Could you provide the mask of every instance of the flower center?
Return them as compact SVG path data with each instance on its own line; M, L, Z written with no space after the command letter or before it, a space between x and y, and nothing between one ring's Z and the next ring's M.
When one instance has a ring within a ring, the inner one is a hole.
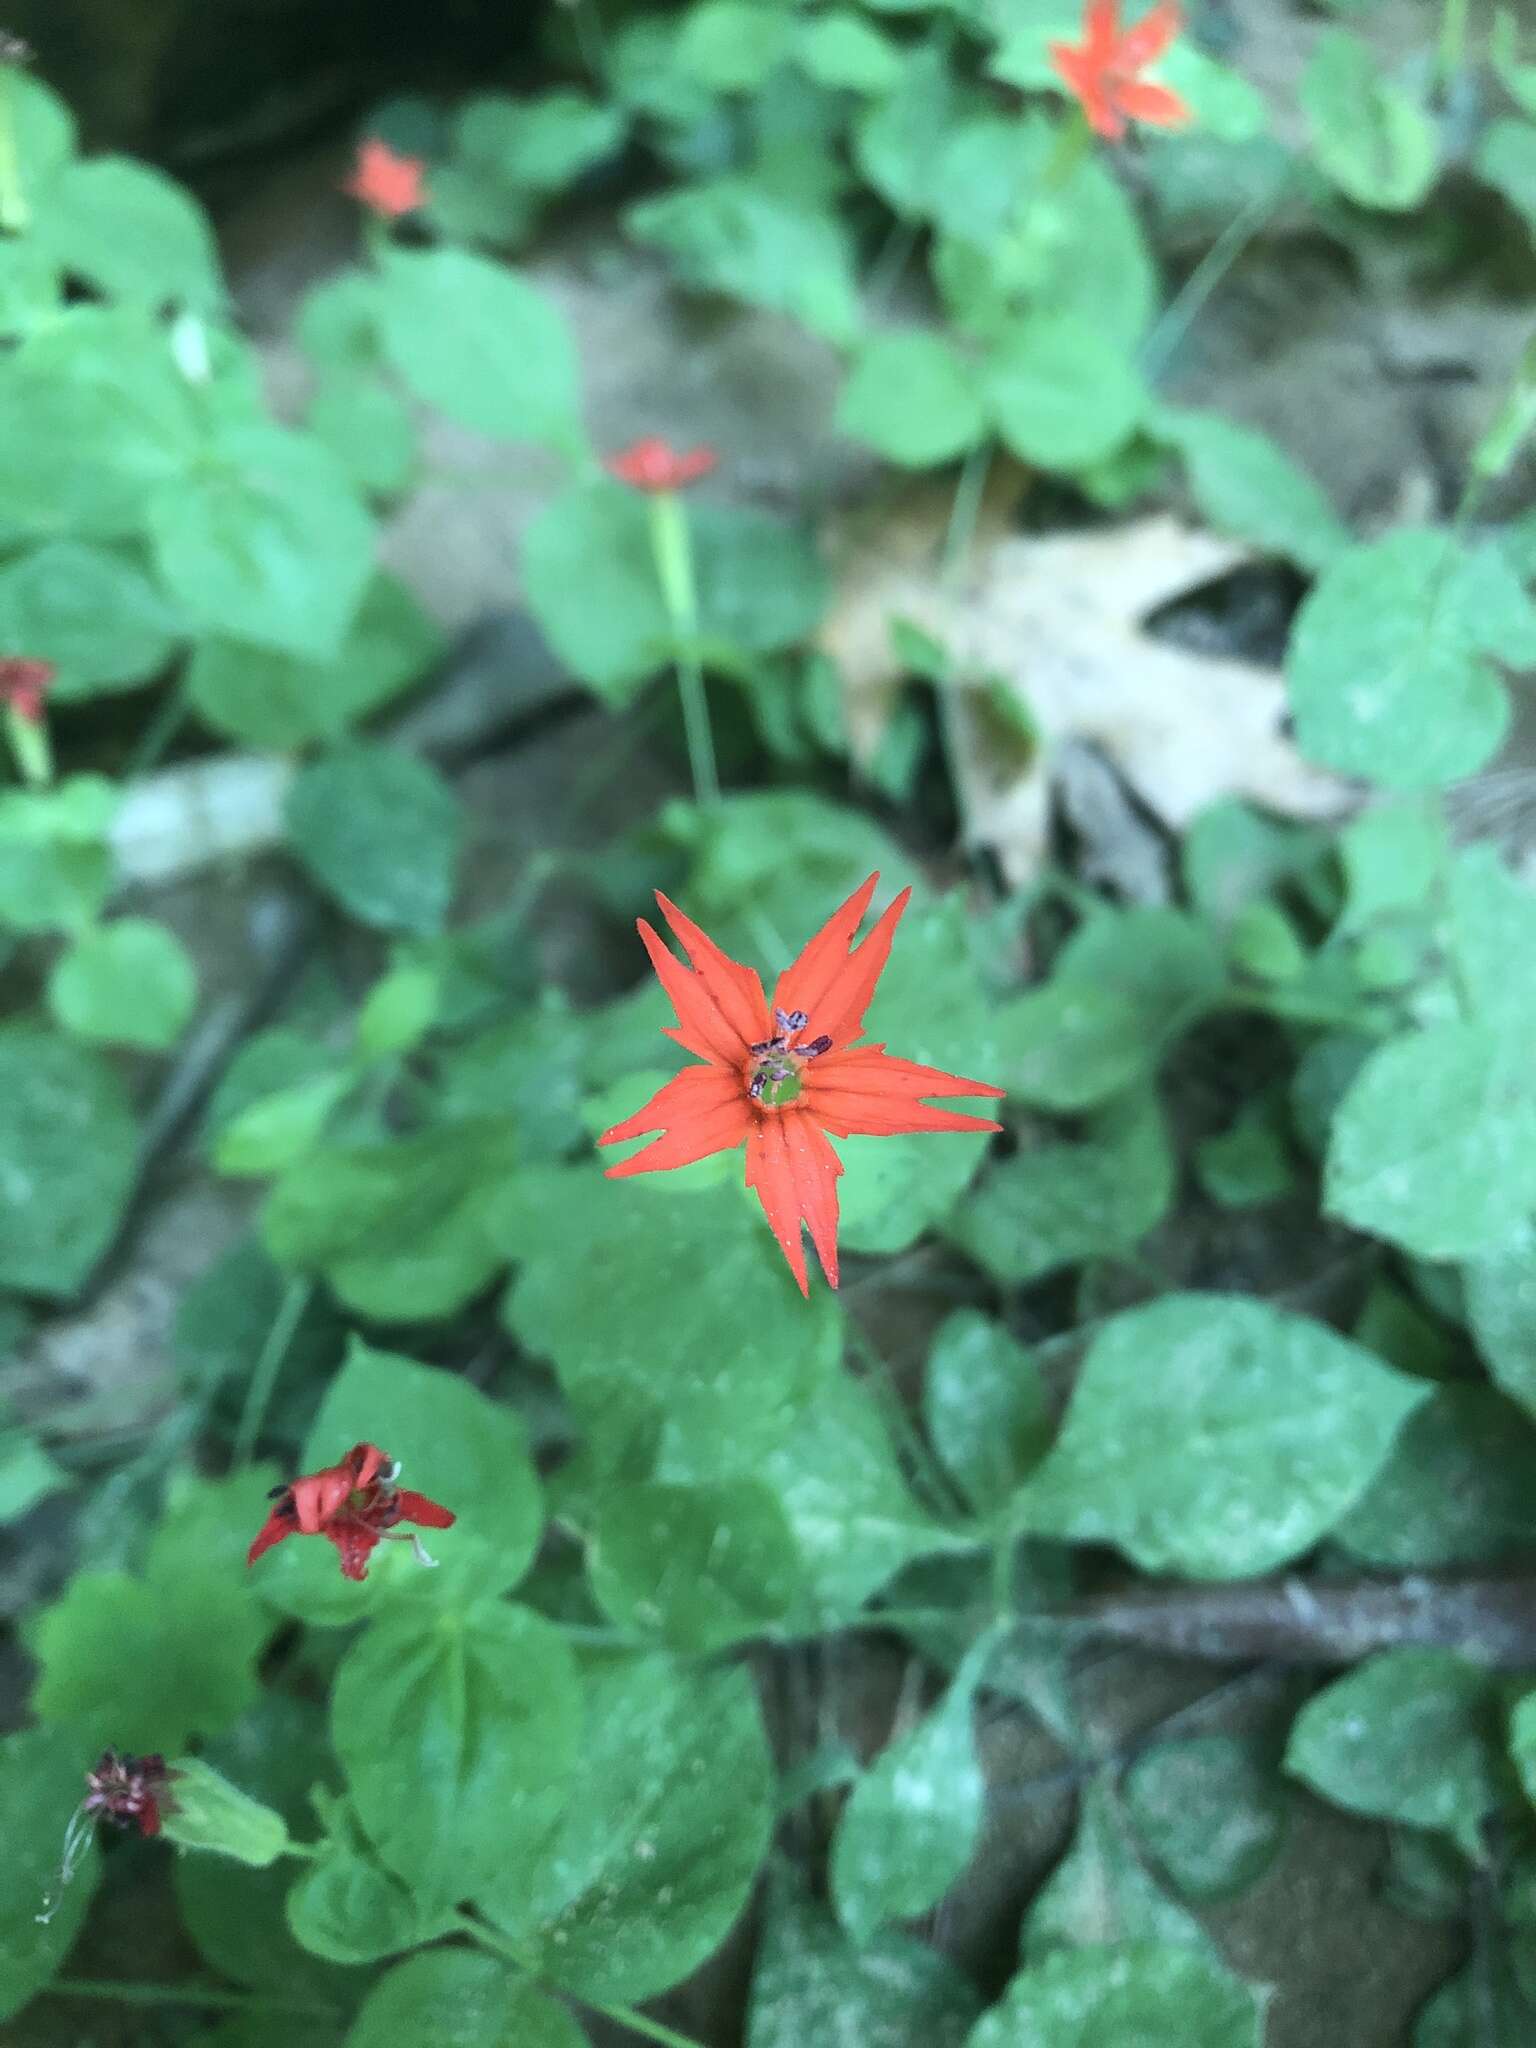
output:
M809 1025L808 1013L798 1010L788 1012L776 1008L774 1012L775 1032L771 1038L750 1046L751 1065L748 1092L751 1099L768 1108L784 1107L795 1101L802 1092L804 1065L830 1049L832 1038L825 1034L806 1042L803 1036Z

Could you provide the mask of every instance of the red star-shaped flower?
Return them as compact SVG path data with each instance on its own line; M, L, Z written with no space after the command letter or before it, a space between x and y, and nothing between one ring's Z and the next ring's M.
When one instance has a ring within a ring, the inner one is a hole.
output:
M403 1522L435 1528L452 1527L456 1515L420 1494L395 1486L399 1467L378 1447L367 1443L355 1445L340 1463L275 1490L273 1509L248 1550L248 1566L276 1544L295 1534L326 1536L338 1549L343 1577L358 1581L366 1578L369 1555L380 1540L411 1540L420 1562L432 1563L416 1538L395 1526Z
M704 477L716 468L719 456L713 448L702 445L687 451L677 451L661 437L649 436L638 440L622 451L606 459L604 465L611 474L638 490L651 494L677 491Z
M419 208L426 197L423 185L424 161L419 158L398 154L380 139L369 139L360 144L355 169L342 188L382 219L396 219Z
M56 671L52 663L40 659L24 657L0 657L0 701L27 724L38 725L43 721L46 695L55 681Z
M882 1045L855 1045L911 890L902 891L859 946L849 949L877 886L876 874L848 899L778 979L770 1009L756 972L730 959L664 895L656 900L692 964L683 966L646 921L637 926L679 1022L666 1033L707 1063L685 1068L642 1109L602 1134L601 1145L659 1131L657 1141L607 1171L614 1178L679 1167L746 1142L746 1184L754 1189L802 1292L809 1292L801 1223L807 1224L829 1284L838 1286L836 1182L844 1167L828 1136L887 1135L958 1130L997 1131L996 1121L928 1106L926 1096L1000 1097L1002 1089L887 1055Z
M1124 135L1127 118L1166 128L1185 126L1194 116L1185 102L1169 89L1142 81L1139 74L1166 51L1183 25L1177 0L1160 0L1132 28L1120 31L1118 0L1087 0L1083 19L1084 39L1082 46L1051 43L1050 54L1056 70L1080 104L1094 132L1115 141Z

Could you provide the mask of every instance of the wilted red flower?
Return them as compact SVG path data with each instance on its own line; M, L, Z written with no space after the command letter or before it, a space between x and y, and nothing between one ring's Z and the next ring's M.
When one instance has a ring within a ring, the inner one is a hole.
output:
M342 188L381 218L394 219L420 208L426 196L423 185L424 159L396 153L386 142L369 138L360 145L354 170Z
M1054 67L1080 103L1093 131L1113 141L1123 137L1127 117L1165 128L1183 126L1193 118L1192 111L1172 90L1142 81L1138 74L1160 57L1175 39L1183 23L1177 0L1160 0L1130 30L1120 30L1118 0L1086 0L1083 22L1084 40L1081 47L1057 43L1049 45Z
M682 965L643 919L637 928L679 1019L666 1033L708 1063L683 1069L643 1109L601 1134L601 1145L660 1130L665 1136L606 1172L613 1178L679 1167L746 1142L746 1184L754 1189L802 1292L809 1292L801 1226L807 1224L828 1281L838 1286L836 1182L844 1167L828 1138L960 1130L997 1131L993 1120L927 1106L925 1096L1000 1097L997 1087L889 1056L881 1045L855 1045L911 890L902 891L861 944L849 950L879 880L873 874L826 923L777 981L770 1012L757 973L731 959L661 893L656 900L693 966Z
M36 725L43 721L46 695L56 679L55 665L45 660L25 657L0 657L0 701L27 724Z
M456 1515L420 1494L396 1487L399 1466L374 1444L355 1445L340 1463L274 1490L271 1496L275 1505L248 1551L248 1565L276 1544L294 1534L325 1535L338 1549L343 1577L358 1581L366 1579L369 1554L380 1540L410 1540L420 1563L434 1564L414 1534L395 1527L402 1522L438 1528L453 1526Z
M704 444L688 451L676 451L663 437L649 436L638 440L622 451L606 459L604 465L610 473L637 490L654 494L680 490L710 473L717 467L718 453Z
M157 1753L139 1757L107 1748L85 1777L86 1795L71 1818L66 1834L57 1891L44 1899L42 1912L35 1916L40 1925L50 1922L63 1893L73 1876L97 1820L104 1820L123 1830L136 1829L143 1837L155 1837L161 1830L162 1816L178 1810L169 1786L183 1774L168 1767L163 1756Z
M84 1814L105 1819L122 1828L136 1828L142 1836L151 1837L160 1832L162 1812L174 1811L174 1801L167 1788L178 1774L167 1767L164 1757L158 1753L137 1757L108 1748L86 1777L87 1795L80 1810Z

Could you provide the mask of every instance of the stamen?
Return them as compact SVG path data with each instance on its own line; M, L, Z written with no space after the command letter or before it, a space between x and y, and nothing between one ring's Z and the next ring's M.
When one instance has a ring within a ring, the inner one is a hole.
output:
M830 1049L833 1042L830 1034L824 1034L808 1044L795 1048L802 1058L812 1058L820 1056Z
M799 1009L787 1013L781 1009L776 1008L774 1013L775 1021L783 1033L792 1035L808 1026L809 1018L807 1013Z

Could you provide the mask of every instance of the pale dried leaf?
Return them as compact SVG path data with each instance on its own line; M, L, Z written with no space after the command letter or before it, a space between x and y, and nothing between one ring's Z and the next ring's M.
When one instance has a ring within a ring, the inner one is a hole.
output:
M1147 634L1150 613L1247 561L1244 549L1164 514L1087 532L1031 537L1003 530L996 507L984 519L964 577L940 577L931 501L850 553L822 639L844 678L846 723L856 760L870 758L897 698L903 667L891 641L891 620L906 619L946 648L954 681L949 730L967 839L994 848L1010 881L1023 881L1038 868L1046 851L1053 763L1066 742L1084 742L1101 750L1149 812L1175 832L1216 799L1241 796L1285 816L1320 817L1341 813L1351 801L1346 785L1305 763L1282 731L1287 702L1280 673L1245 661L1190 652ZM1040 733L1037 749L999 742L997 714L985 691L989 683L1011 692Z

